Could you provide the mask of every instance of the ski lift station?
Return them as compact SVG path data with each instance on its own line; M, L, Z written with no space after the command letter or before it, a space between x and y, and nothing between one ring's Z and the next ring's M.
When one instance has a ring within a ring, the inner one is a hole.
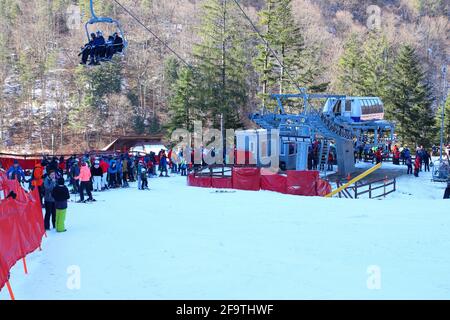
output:
M249 118L261 128L257 130L246 130L236 132L236 136L238 148L251 152L255 155L256 165L263 166L268 162L264 157L270 155L272 151L278 152L281 170L308 170L308 149L314 141L318 141L320 146L318 161L318 167L326 170L329 153L333 151L336 156L339 174L346 175L355 171L354 156L356 147L370 148L374 146L385 149L394 139L395 124L384 120L384 105L379 97L354 97L341 95L321 94L308 94L304 88L300 94L275 94L270 97L276 100L276 106L273 111L265 108L259 113L252 114ZM301 111L295 112L288 112L289 108L285 106L288 100L296 102L302 106ZM273 129L278 129L279 136L275 138ZM279 148L274 148L274 141L279 141Z

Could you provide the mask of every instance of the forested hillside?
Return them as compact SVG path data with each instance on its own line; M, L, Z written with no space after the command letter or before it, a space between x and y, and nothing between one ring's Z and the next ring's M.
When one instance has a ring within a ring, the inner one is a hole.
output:
M78 52L87 41L83 25L90 17L88 0L0 0L0 85L0 138L2 151L35 152L54 150L64 152L101 147L118 135L160 133L168 134L176 127L191 128L194 120L201 120L207 125L218 127L222 116L226 127L236 128L253 126L247 119L249 112L272 105L267 94L281 92L296 92L296 84L317 91L357 95L380 96L386 104L388 118L397 122L402 141L430 145L438 142L439 109L444 95L442 69L450 63L450 17L449 0L242 0L238 1L269 44L262 42L233 0L118 0L182 58L177 57L165 46L127 14L114 0L95 0L97 15L117 18L123 26L129 45L125 57L94 67L80 66ZM450 117L446 118L447 141L450 134ZM115 30L99 25L106 35ZM447 115L450 115L450 103L447 103ZM269 47L276 51L276 59Z

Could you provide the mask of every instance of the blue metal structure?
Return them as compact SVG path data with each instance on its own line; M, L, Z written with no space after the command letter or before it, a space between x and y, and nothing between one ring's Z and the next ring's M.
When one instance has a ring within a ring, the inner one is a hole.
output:
M93 25L99 23L106 23L115 25L115 26L120 33L121 37L123 40L123 51L124 49L124 52L128 45L128 43L125 37L125 35L119 21L116 20L108 17L98 17L95 13L93 0L90 0L90 6L91 18L85 25L85 29L88 42L90 41L90 38L89 25Z
M264 108L261 113L255 113L250 116L251 120L265 130L279 129L282 148L281 153L285 160L280 159L280 163L284 163L285 169L307 170L308 148L315 139L320 141L319 167L326 171L328 156L334 144L340 174L347 174L354 171L354 148L363 145L367 148L375 145L381 146L394 139L394 130L395 126L391 123L383 120L362 121L353 117L323 110L314 109L310 104L311 100L327 99L327 103L331 101L342 103L343 106L351 106L350 101L357 99L369 101L368 97L348 97L344 95L326 94L309 94L303 87L298 94L272 94L271 98L277 101L276 107L272 112ZM303 99L303 110L295 114L287 113L284 104L287 99ZM292 158L292 152L286 151L293 148L291 144L295 144L295 162ZM381 137L389 131L389 138ZM370 100L376 100L382 102L377 98L370 98Z

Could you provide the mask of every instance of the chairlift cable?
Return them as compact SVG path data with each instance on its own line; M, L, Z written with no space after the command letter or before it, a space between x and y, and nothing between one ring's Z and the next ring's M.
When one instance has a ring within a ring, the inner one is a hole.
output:
M299 91L303 93L305 91L298 84L294 79L290 72L289 71L281 61L278 57L277 55L263 35L261 33L253 22L247 14L243 9L241 5L239 4L237 0L233 0L246 19L248 20L254 30L258 35L270 51L274 57L280 65L285 71L294 85L296 86Z
M118 5L130 16L147 31L152 35L171 52L180 60L187 66L192 69L192 66L175 51L163 40L159 37L138 18L133 12L129 10L117 0L112 0Z

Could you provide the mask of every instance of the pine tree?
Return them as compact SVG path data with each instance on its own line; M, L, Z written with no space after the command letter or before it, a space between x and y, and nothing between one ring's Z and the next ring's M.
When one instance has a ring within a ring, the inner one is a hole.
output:
M102 64L102 65L92 69L88 72L81 66L77 68L75 74L76 80L80 89L80 95L78 100L75 104L76 107L72 109L69 116L70 120L70 127L75 130L80 132L85 131L87 126L92 127L98 126L109 117L109 107L107 98L110 94L121 93L122 77L122 66L118 63Z
M279 77L275 69L276 60L270 49L274 44L276 36L273 31L274 27L274 14L275 0L267 0L266 9L261 11L259 24L265 29L263 35L267 42L268 43L259 43L257 46L258 55L254 59L253 63L255 70L259 75L259 80L261 88L261 91L258 95L262 102L263 108L266 108L270 105L274 106L276 102L269 100L269 94L276 84Z
M318 74L320 69L318 64L314 63L314 49L306 47L302 31L295 21L292 9L292 0L267 0L267 4L266 9L261 11L259 23L263 30L262 34L267 42L257 46L258 54L254 61L254 66L260 77L261 92L259 96L265 107L269 101L268 94L276 92L283 93L298 91L298 86L303 87L315 87L314 81ZM273 54L269 47L276 53L277 59ZM281 64L277 61L281 60Z
M449 144L450 142L450 94L447 98L445 105L444 116L444 125L443 140L444 144ZM437 128L441 128L442 122L442 104L443 106L442 102L441 104L437 111L436 122L436 126ZM438 132L438 136L437 140L441 141L440 140L440 132Z
M248 86L246 82L248 76L247 59L245 52L246 34L243 21L233 1L227 0L207 0L202 7L202 21L199 33L202 41L194 47L194 52L197 62L197 68L195 76L197 95L199 99L199 107L208 115L208 119L215 128L219 128L222 114L225 128L236 128L241 127L240 114L248 101Z
M338 65L338 78L337 89L342 93L347 95L356 96L361 94L363 67L363 60L362 58L363 54L362 45L356 34L351 34L345 44L345 49L343 55L340 57Z
M168 128L168 132L173 132L175 129L182 128L192 131L193 129L193 123L196 106L195 93L195 88L193 82L193 71L188 67L184 67L179 72L177 81L173 87L173 93L169 102L171 118Z
M389 73L389 62L388 58L390 53L390 50L385 36L379 32L375 31L371 31L367 37L363 47L363 58L360 64L361 72L360 79L360 83L356 83L358 93L365 96L375 96L379 97L384 101L387 95L387 90L389 79L388 75Z
M432 90L425 80L424 74L421 68L419 59L414 48L408 45L404 45L401 49L394 67L386 113L388 119L396 120L397 124L396 130L401 142L409 144L423 145L427 147L431 146L436 136L436 128L434 114L432 107L433 102L432 95Z

